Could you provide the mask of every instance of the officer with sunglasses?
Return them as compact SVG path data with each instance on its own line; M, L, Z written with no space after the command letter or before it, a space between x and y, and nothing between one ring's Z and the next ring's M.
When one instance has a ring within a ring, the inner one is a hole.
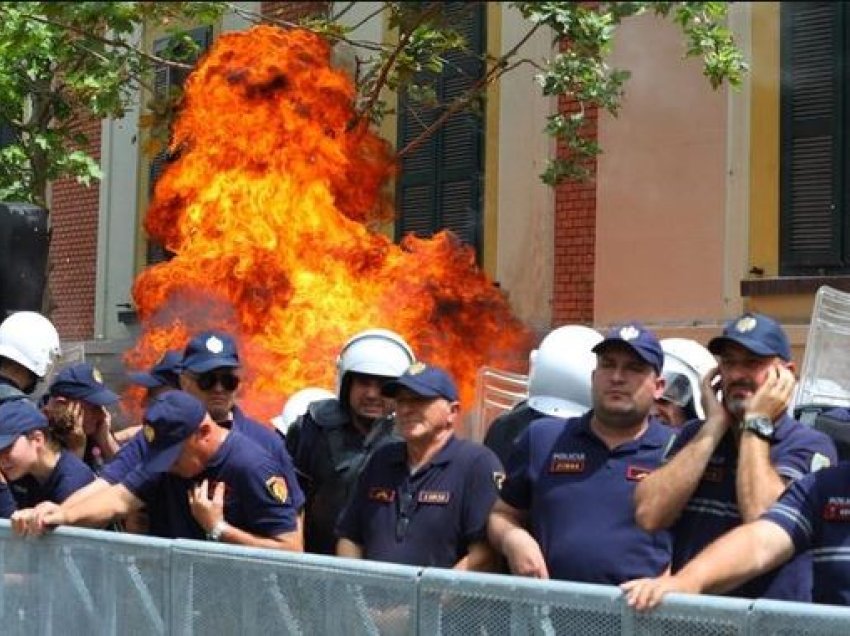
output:
M179 367L179 382L182 389L202 402L215 422L227 429L240 433L264 449L277 463L281 474L293 475L289 488L289 494L296 509L300 510L304 504L304 495L294 476L294 467L281 437L271 429L247 417L235 402L235 394L239 384L240 361L235 341L229 334L221 331L204 331L193 337L185 348ZM155 536L196 538L203 539L205 534L193 519L184 496L175 494L180 492L180 487L170 487L170 482L180 478L167 474L162 480L151 476L149 486L137 489L145 502L149 518L149 533ZM147 441L140 432L105 466L98 480L73 495L69 502L73 503L120 482L140 464L147 449Z
M392 442L377 450L358 479L351 499L342 514L338 528L337 555L415 565L472 570L493 570L497 563L496 555L487 543L485 534L488 513L496 499L503 469L494 453L482 445L454 436L454 427L459 417L458 393L450 376L439 368L416 362L397 380L386 383L381 392L396 401L396 428L403 441Z

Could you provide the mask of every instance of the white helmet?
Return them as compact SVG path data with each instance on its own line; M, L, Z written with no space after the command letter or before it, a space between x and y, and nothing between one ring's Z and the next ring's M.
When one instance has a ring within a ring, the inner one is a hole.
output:
M596 366L596 356L591 349L603 340L603 336L593 329L582 325L567 325L551 331L542 341L538 349L531 352L529 378L529 407L547 415L566 418L581 415L591 407L591 375Z
M358 333L346 342L337 359L337 387L338 395L342 400L343 386L346 375L352 372L394 378L401 376L408 367L415 362L415 357L411 348L399 334L386 329L370 329Z
M692 406L697 417L704 418L704 413L701 402L700 382L702 377L717 365L715 357L703 346L694 340L682 338L669 338L661 340L661 345L665 355L662 375L667 383L663 398L672 401L682 407Z
M285 435L292 424L302 415L306 412L310 404L316 401L335 398L335 395L331 391L323 388L313 387L308 387L295 392L291 395L285 404L280 415L271 419L272 423L281 433Z
M53 363L62 354L58 333L50 320L38 313L29 311L20 311L10 315L0 325L0 355L18 363L31 371L40 378L44 378L48 373Z

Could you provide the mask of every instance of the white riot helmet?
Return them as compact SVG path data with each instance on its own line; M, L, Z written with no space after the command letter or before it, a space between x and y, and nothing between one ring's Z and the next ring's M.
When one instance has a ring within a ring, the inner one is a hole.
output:
M682 338L668 338L661 340L661 345L665 355L662 375L666 381L666 387L662 398L670 401L685 409L691 406L696 416L701 419L705 418L701 402L700 381L717 363L713 355L704 347L694 340Z
M343 398L344 386L347 374L354 373L395 378L401 376L408 367L415 362L415 357L411 348L399 334L386 329L370 329L358 333L346 342L337 359L337 393L341 402L346 402Z
M291 395L285 404L280 415L275 417L271 420L276 429L285 435L292 424L302 415L306 412L310 404L317 401L334 398L335 396L331 391L323 388L313 387L308 387L295 392Z
M40 378L44 378L48 373L53 363L62 354L58 333L50 320L38 313L29 311L20 311L10 315L0 325L0 355L18 363L31 371Z
M592 351L593 347L603 340L603 336L593 329L582 325L567 325L553 330L542 341L538 349L531 352L530 361L528 405L535 410L550 416L566 418L581 415L591 408L591 375L596 366L596 356Z

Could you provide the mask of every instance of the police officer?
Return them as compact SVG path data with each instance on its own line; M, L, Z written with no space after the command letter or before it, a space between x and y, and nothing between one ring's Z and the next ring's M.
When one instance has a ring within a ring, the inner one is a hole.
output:
M0 325L0 404L9 400L23 399L32 394L38 384L50 371L57 358L61 355L61 348L58 334L54 326L47 318L35 312L23 311L11 314ZM0 516L7 517L14 511L16 504L1 474L0 476Z
M75 455L67 450L66 439L69 431L51 421L28 400L10 400L0 404L0 468L7 479L17 508L31 507L43 501L60 503L77 490L94 480L94 473Z
M680 432L671 451L672 459L641 482L636 491L636 515L638 523L649 532L671 527L674 531L673 572L677 571L715 538L741 524L758 519L778 498L789 483L836 461L835 447L827 436L795 421L787 412L795 384L790 346L784 330L775 320L761 314L747 313L728 322L721 335L709 341L708 350L719 357L719 365L704 378L702 388L706 418L688 423ZM779 570L732 591L732 595L806 601L811 599L811 562L803 556ZM717 398L716 390L722 391L722 402Z
M307 551L322 554L334 554L336 545L335 526L360 471L376 449L393 438L392 402L380 392L386 382L401 375L414 361L413 352L401 336L387 329L370 329L357 334L346 342L337 358L337 399L327 399L311 403L306 412L287 431L287 444L306 493L305 522L305 547Z
M61 353L61 348L58 334L54 326L47 318L35 312L24 311L11 314L0 325L0 403L9 399L19 399L31 394L39 381L46 376Z
M738 527L713 542L673 576L632 581L623 585L629 604L640 611L656 607L667 592L724 593L740 586L752 578L769 572L798 555L810 550L815 554L813 561L813 602L837 605L850 605L850 523L850 463L842 464L809 474L795 482L760 519Z
M216 424L201 401L184 392L174 390L156 397L145 413L143 431L147 444L141 463L119 483L75 503L66 502L63 506L44 505L37 510L20 511L13 516L14 527L20 534L40 534L44 528L62 524L79 525L100 525L106 520L124 516L142 505L143 493L150 488L152 478L169 472L181 480L169 482L166 487L177 489L176 495L188 500L193 520L203 534L188 526L174 528L174 537L201 538L251 546L301 551L302 541L293 494L299 488L293 474L282 473L276 460L250 439Z
M150 401L158 395L172 389L180 389L179 371L183 355L180 350L167 350L148 371L131 372L127 374L129 382L145 388L145 401Z
M581 417L569 419L544 418L534 421L520 437L506 467L507 474L499 499L490 515L488 532L491 543L506 556L511 572L526 576L608 584L617 584L641 575L656 575L668 568L672 541L668 532L646 533L634 523L632 498L635 485L660 464L674 436L670 429L649 416L653 402L663 391L663 351L655 335L637 322L613 328L592 350L599 360L592 376L593 410Z
M682 338L668 338L660 340L665 356L665 363L662 372L665 382L665 392L656 402L651 414L676 429L693 419L705 417L701 405L701 396L700 385L702 377L716 365L716 361L710 352L694 340Z
M553 330L542 340L538 349L531 352L529 359L529 399L493 420L486 433L483 444L493 450L503 465L507 463L515 440L528 426L532 421L545 416L558 417L565 419L578 416L589 410L591 401L590 380L596 361L591 349L602 340L602 335L593 329L582 325L566 325Z
M60 371L48 389L48 400L44 408L49 419L65 421L69 422L73 429L73 434L69 441L69 449L79 457L96 472L100 471L104 462L112 458L118 451L119 445L112 432L111 417L107 407L116 404L119 399L117 395L105 386L99 370L90 363L82 362L66 367Z
M472 570L489 570L496 565L495 555L487 543L485 534L487 515L497 495L497 484L502 474L498 460L490 450L478 444L455 437L453 428L459 417L458 393L451 377L442 369L416 362L401 377L384 385L382 394L396 401L396 425L402 439L383 446L374 453L358 480L351 499L342 514L338 528L339 541L337 555L415 565Z

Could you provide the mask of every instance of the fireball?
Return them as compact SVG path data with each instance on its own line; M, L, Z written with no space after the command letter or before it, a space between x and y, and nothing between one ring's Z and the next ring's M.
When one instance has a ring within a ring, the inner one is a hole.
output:
M532 335L512 314L505 297L476 265L473 252L445 231L428 240L409 236L399 245L369 228L393 215L386 188L396 169L391 147L363 124L354 124L354 87L345 72L331 67L329 44L307 31L258 26L246 32L222 34L189 78L169 149L174 158L157 182L145 224L147 232L174 254L172 259L145 269L134 282L133 295L141 323L141 337L125 358L130 367L148 367L168 348L182 348L193 334L204 329L225 329L237 339L246 377L239 400L250 415L265 421L278 412L288 396L306 386L334 387L336 354L351 334L379 326L401 333L422 361L445 367L457 380L464 408L472 406L476 373L483 364L516 370L526 362Z

